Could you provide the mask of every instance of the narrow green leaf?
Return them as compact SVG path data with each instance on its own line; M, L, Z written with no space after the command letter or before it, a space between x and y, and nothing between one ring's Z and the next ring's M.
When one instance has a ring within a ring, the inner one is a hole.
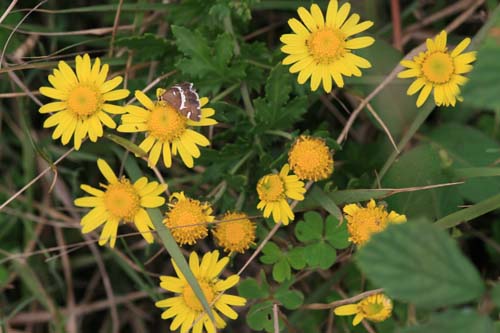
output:
M314 186L308 195L312 200L318 202L320 206L324 208L328 212L332 215L339 220L342 220L343 218L341 211L336 204L322 189L317 186Z
M500 194L498 194L474 205L456 212L448 215L440 219L434 223L437 226L444 229L453 227L465 222L469 221L480 216L497 209L500 209Z
M116 143L124 148L129 151L140 157L144 157L148 154L138 146L129 140L114 134L108 133L104 136L110 140Z
M463 310L449 310L445 312L436 314L432 316L429 322L412 327L406 328L401 330L400 333L446 333L450 332L457 333L494 333L493 324L491 320L486 316L480 315L476 312L469 309Z
M497 307L499 310L500 308L500 283L496 283L492 289L491 292L491 296L494 303Z
M490 167L472 167L468 168L459 168L454 170L454 174L458 177L469 178L483 177L500 176L500 168Z
M464 303L478 298L484 292L484 285L479 274L475 268L463 255L454 241L442 230L423 220L414 220L406 223L390 226L384 231L374 235L370 241L360 249L357 255L357 261L362 271L378 286L384 288L389 296L399 300L411 302L422 307L433 308Z
M163 218L159 209L147 209L155 228L165 248L177 265L182 273L185 277L193 291L200 301L204 310L209 316L212 321L215 322L215 320L210 306L197 280L193 274L177 243L173 237L169 229L162 223Z
M46 291L43 285L29 265L19 260L12 260L12 268L21 279L32 294L47 310L54 318L54 323L59 323L63 322L62 316L59 310L56 306L52 299Z

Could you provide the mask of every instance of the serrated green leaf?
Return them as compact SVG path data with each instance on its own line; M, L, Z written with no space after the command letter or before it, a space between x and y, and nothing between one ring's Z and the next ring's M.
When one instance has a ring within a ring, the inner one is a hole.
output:
M218 64L223 65L228 65L231 60L233 56L234 44L232 37L227 33L221 33L215 40L214 45L214 49L218 51L216 55Z
M208 73L215 73L218 69L213 62L213 59L211 55L211 51L205 38L201 34L200 32L194 32L186 28L178 26L172 26L172 32L176 40L177 46L181 52L193 59L191 65L195 67L192 71L198 71L200 76L206 75Z
M298 308L302 305L304 300L304 295L299 291L295 290L281 289L280 287L280 291L279 289L274 296L285 308L290 310L294 310Z
M238 283L237 287L238 291L238 294L242 297L249 299L255 299L264 298L270 295L265 284L259 284L257 280L252 278L248 278Z
M287 259L282 257L279 261L274 264L272 272L273 279L278 282L283 282L283 281L291 279L291 268L289 263Z
M288 260L290 264L294 269L299 270L305 267L306 263L306 261L304 255L304 249L301 247L294 247L294 248L290 250L287 254Z
M125 37L120 38L115 41L117 46L126 47L135 51L134 55L140 59L158 59L165 55L167 51L171 48L171 43L165 39L155 34L147 33L139 36Z
M260 257L260 261L264 263L265 264L271 264L276 263L279 259L283 257L281 250L276 244L272 242L268 242L263 248L262 251L263 255Z
M349 235L347 229L347 225L345 222L341 223L331 215L326 218L325 224L325 239L332 245L337 249L344 249L350 245L349 239L348 241Z
M265 88L266 94L266 98L271 108L279 109L281 107L289 100L289 94L291 93L292 87L290 77L287 68L280 64L279 64L271 70Z
M273 305L272 301L266 301L253 305L249 310L246 319L248 324L251 329L260 331L264 329L268 332L272 332L273 328L273 313L272 311Z
M308 242L313 240L317 240L321 239L323 230L323 219L321 215L316 212L312 211L304 213L304 219L298 222L295 227L295 234L298 240L302 242Z
M463 255L454 241L442 230L425 221L415 220L406 223L390 226L384 231L373 236L369 242L360 249L357 255L357 261L362 271L378 286L384 288L388 295L399 300L411 302L419 306L430 308L459 304L478 298L484 292L484 285L476 269Z
M400 333L446 333L450 332L457 333L494 333L493 322L486 316L480 315L476 312L469 309L464 310L447 310L446 312L435 314L431 317L428 323L418 325L414 327L410 327L400 330Z

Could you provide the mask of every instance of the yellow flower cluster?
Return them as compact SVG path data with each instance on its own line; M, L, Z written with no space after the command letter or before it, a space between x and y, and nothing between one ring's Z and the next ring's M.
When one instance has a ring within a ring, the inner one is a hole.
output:
M300 20L294 18L287 21L293 33L281 35L281 40L284 45L281 49L287 55L283 60L283 65L291 65L289 72L298 74L297 80L299 84L303 84L310 78L310 86L312 91L317 90L321 83L325 92L329 93L332 89L332 81L341 89L344 85L343 77L362 77L362 69L371 69L371 63L366 59L354 53L353 51L371 46L376 40L372 37L366 36L356 37L354 36L368 29L374 24L370 21L360 21L360 16L356 14L349 15L351 5L347 2L339 7L338 0L330 0L325 16L317 4L312 4L309 11L302 6L297 10ZM462 53L471 42L470 38L465 39L457 45L455 49L450 52L447 47L447 33L443 31L433 39L426 39L427 50L420 53L411 60L402 60L400 64L408 69L398 74L399 78L416 78L408 89L407 94L412 95L421 90L416 103L418 107L422 106L433 90L434 101L437 106L455 106L457 100L462 101L459 87L465 84L467 80L463 75L473 70L471 64L476 58L475 52Z
M134 133L142 135L138 148L147 156L148 165L154 169L161 158L166 169L172 167L174 157L178 155L185 166L193 169L195 159L201 157L200 147L210 146L209 139L193 128L217 125L215 110L208 106L209 100L205 97L200 98L200 119L195 121L183 115L175 106L159 97L166 92L160 88L154 101L139 89L133 93L139 104L117 105L131 93L126 89L117 89L124 80L120 75L108 79L109 66L96 58L92 64L89 54L75 57L75 71L65 61L60 61L48 78L50 86L40 87L40 94L55 100L40 107L39 113L50 114L43 124L45 128L55 127L51 137L66 146L72 139L74 148L78 150L87 137L94 143L104 135L104 126L125 133ZM370 21L362 21L357 13L350 14L351 6L348 2L340 5L337 0L330 0L325 14L316 3L308 9L301 7L296 10L300 19L292 18L287 22L293 33L281 35L285 56L282 63L290 66L289 72L298 73L297 80L300 85L310 80L310 89L315 92L321 84L324 91L330 93L335 85L341 89L344 85L344 77L359 77L372 66L369 60L356 54L357 50L371 46L376 40L369 36L358 36L374 24ZM133 181L124 176L118 176L103 159L98 159L97 166L107 183L99 183L99 188L83 184L80 188L89 195L75 199L75 205L92 209L81 219L82 233L88 233L102 227L99 244L114 247L118 236L118 228L121 223L133 225L148 244L154 242L154 226L147 210L164 206L167 186L143 177ZM238 314L230 307L246 305L245 298L224 293L238 283L239 275L220 278L221 273L229 261L229 257L219 258L219 251L206 252L201 259L194 250L189 257L189 265L213 311L215 322L211 320L176 263L172 261L177 277L162 275L160 287L177 295L157 302L156 307L166 308L162 315L163 319L173 318L170 329L182 332L214 332L226 325L219 313L236 320ZM298 201L303 200L306 189L305 180L310 183L329 179L334 171L333 153L325 139L309 135L300 135L292 143L288 152L288 160L278 172L263 175L256 183L258 202L257 207L266 219L272 216L275 223L286 225L295 218L293 210ZM415 78L407 91L408 96L419 92L416 104L422 107L432 92L436 106L455 106L457 101L462 101L459 88L468 81L464 75L472 70L472 64L476 59L475 52L464 52L471 42L467 37L452 50L448 50L446 32L442 31L433 39L426 39L426 50L400 63L407 69L399 73L399 78ZM255 244L256 227L247 214L237 211L227 212L216 222L211 204L188 197L182 191L169 195L163 222L179 245L192 245L208 236L210 230L217 245L230 253L243 253ZM372 200L365 205L349 204L343 208L350 240L359 247L368 242L373 234L383 231L390 223L404 223L407 218ZM382 293L368 297L355 304L340 306L333 311L338 315L355 315L353 324L357 326L362 320L383 321L391 315L393 302ZM120 115L121 123L117 126L113 115Z

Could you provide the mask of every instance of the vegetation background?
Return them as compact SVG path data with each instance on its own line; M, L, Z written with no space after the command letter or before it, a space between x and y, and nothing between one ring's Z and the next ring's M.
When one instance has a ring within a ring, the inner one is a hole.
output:
M0 222L0 332L168 332L169 321L163 321L153 302L165 296L158 286L158 275L173 274L169 257L160 243L149 245L130 228L124 227L115 249L95 245L96 234L83 239L78 222L84 211L74 208L73 199L81 195L79 184L97 184L101 176L94 164L97 157L106 159L116 169L136 169L154 179L154 175L142 161L124 157L125 149L106 138L68 155L55 166L54 162L70 149L52 140L37 109L45 100L37 88L47 84L47 76L61 58L73 66L75 55L87 53L111 65L111 73L122 75L129 91L149 89L148 95L154 98L154 89L185 81L194 82L201 95L210 97L219 123L206 132L212 142L190 170L177 160L170 169L160 169L171 191L184 191L192 197L211 202L217 215L239 207L257 222L257 244L261 244L275 224L259 215L255 185L259 178L284 164L293 139L304 132L325 138L335 153L335 170L332 178L314 185L296 210L296 220L279 230L243 273L238 292L249 299L238 320L229 322L227 332L275 331L276 314L283 332L490 332L499 331L500 288L498 282L500 270L500 87L498 83L500 44L500 11L495 0L368 0L352 0L353 11L376 23L370 30L377 43L359 52L374 65L359 78L347 78L345 88L328 94L301 86L282 64L279 36L290 31L286 23L300 5L309 8L310 1L207 0L165 1L20 1L11 9L9 1L0 1L0 45L2 49L0 75ZM436 108L430 101L417 110L414 98L405 94L409 81L393 79L405 54L446 27L451 27L450 45L470 36L479 56L463 94L465 101L454 108ZM342 205L371 199L385 200L390 209L409 216L409 224L382 232L360 252L349 246L345 230L329 235L328 226L340 223ZM388 321L352 328L350 318L336 318L325 304L377 288L384 288L396 303L393 315ZM227 271L237 272L248 260L255 248L234 257ZM210 237L187 250L205 252L216 247ZM324 10L328 1L317 1Z

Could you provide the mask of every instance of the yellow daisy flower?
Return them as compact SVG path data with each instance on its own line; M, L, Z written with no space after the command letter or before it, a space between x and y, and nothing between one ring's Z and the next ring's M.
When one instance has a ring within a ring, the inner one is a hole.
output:
M184 192L175 192L170 197L169 209L163 222L170 230L174 238L180 245L186 244L193 245L197 240L205 238L208 234L208 223L214 222L214 216L212 216L212 209L209 203L201 203L200 201L189 198L184 195Z
M187 281L173 260L172 261L175 270L178 277L164 276L160 277L161 281L160 285L163 289L176 293L176 296L164 299L155 303L156 307L163 308L167 308L162 314L162 319L174 318L170 326L170 330L174 331L180 328L180 333L186 333L191 331L191 327L193 333L200 333L204 331L208 333L215 333L217 329L225 328L226 324L224 320L218 312L233 320L238 317L238 313L233 310L230 306L243 306L247 303L245 298L238 296L226 294L219 295L234 286L239 282L239 275L232 275L225 279L218 278L220 274L229 261L229 257L224 257L219 260L219 251L213 251L205 254L200 262L199 256L194 252L191 253L189 260L189 265L201 288L207 301L211 306L212 312L215 318L215 325L204 311L201 303L195 294Z
M355 304L352 304L340 306L334 309L334 313L340 316L355 315L352 324L355 326L359 324L364 318L374 322L382 322L391 316L393 307L392 301L386 295L379 293L365 298L361 301Z
M137 132L146 132L146 137L139 146L146 152L149 152L149 164L155 167L162 153L164 165L168 168L172 165L172 155L180 154L182 160L187 167L192 168L194 164L193 158L197 158L201 155L198 146L206 147L210 144L209 140L201 134L189 128L195 126L210 126L218 123L213 118L209 118L215 114L215 110L211 108L202 108L209 102L207 97L200 98L201 112L201 121L196 121L190 120L184 116L165 101L158 101L154 102L141 91L135 91L135 96L145 108L132 105L126 106L127 114L122 115L122 124L116 129L120 132L132 133ZM165 90L159 89L157 95L162 93Z
M362 76L361 69L371 68L370 62L352 52L352 50L368 47L374 43L374 38L365 36L352 38L352 36L366 30L372 26L374 22L368 21L359 22L361 17L357 14L349 15L351 4L345 3L338 9L338 0L330 0L325 18L318 4L312 4L309 11L301 6L297 11L303 23L294 18L287 21L294 34L283 34L280 39L285 45L281 49L284 53L289 54L283 61L284 65L294 64L289 68L291 73L298 73L298 83L303 84L311 77L311 90L315 91L322 82L325 92L330 92L332 88L332 77L338 87L344 87L344 82L342 76Z
M229 212L224 215L221 221L218 222L212 232L219 246L224 248L225 251L230 252L237 252L242 253L254 244L256 226L248 217L245 213Z
M434 101L437 106L455 106L457 100L462 101L459 87L465 84L467 80L462 74L470 72L473 66L469 64L476 60L476 52L461 53L467 48L472 39L467 38L460 42L453 51L449 52L447 46L447 33L443 31L433 39L426 39L427 49L425 52L421 52L411 60L405 60L401 61L401 65L408 68L398 74L398 78L417 78L406 91L409 96L421 91L416 102L417 107L422 106L429 96L433 89L434 94Z
M48 79L52 87L41 87L39 90L41 94L58 101L46 104L40 107L39 112L43 114L52 113L50 117L46 119L43 125L44 128L56 127L52 135L53 140L61 139L62 144L66 145L73 136L74 147L78 151L83 140L87 135L92 142L96 142L98 138L103 136L103 124L110 128L115 128L117 123L107 114L120 114L125 112L124 107L108 103L126 98L130 94L127 89L113 90L123 82L122 76L117 76L110 80L106 80L108 73L109 67L106 63L101 67L100 59L96 58L92 66L88 53L83 56L76 56L76 74L66 62L60 61L57 68L53 70L53 74L49 75Z
M326 179L333 173L334 163L330 150L323 139L304 135L300 135L293 144L288 154L288 161L293 172L302 180L309 180L316 181Z
M257 209L264 210L264 217L269 217L272 213L274 221L278 223L282 222L284 225L288 225L289 221L294 219L294 215L286 198L289 198L295 200L303 200L306 191L303 182L299 180L296 175L288 175L290 168L288 164L285 164L282 168L279 174L269 174L262 177L257 184L257 190L260 201L257 206Z
M383 231L390 223L401 223L406 222L406 216L392 211L388 213L385 206L381 205L376 205L375 201L371 199L365 208L357 204L349 204L345 206L343 210L347 221L347 226L350 236L349 240L358 245L362 245L368 241L373 234Z
M94 208L81 219L82 233L88 233L105 224L99 240L99 245L104 245L109 241L111 247L115 246L118 225L121 221L134 224L144 238L149 243L153 243L154 238L151 232L154 228L151 220L145 208L155 208L165 204L165 199L159 195L166 190L167 186L154 181L149 183L147 177L142 177L132 184L129 179L123 176L118 178L107 163L103 159L98 159L97 164L99 169L108 182L108 184L99 184L104 190L97 189L88 185L82 184L81 189L92 196L77 198L74 202L75 205L81 207L92 207Z

